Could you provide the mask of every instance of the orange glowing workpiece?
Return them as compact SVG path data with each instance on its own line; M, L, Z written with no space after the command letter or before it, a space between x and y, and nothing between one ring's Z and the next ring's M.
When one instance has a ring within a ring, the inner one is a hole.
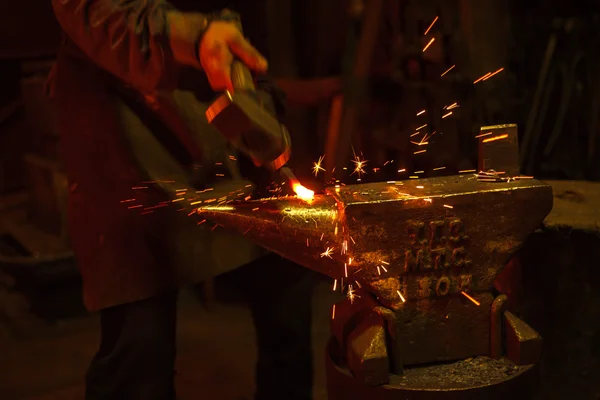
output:
M293 183L292 186L293 191L296 193L297 197L303 200L312 200L314 197L314 191L311 190L305 187L299 183Z

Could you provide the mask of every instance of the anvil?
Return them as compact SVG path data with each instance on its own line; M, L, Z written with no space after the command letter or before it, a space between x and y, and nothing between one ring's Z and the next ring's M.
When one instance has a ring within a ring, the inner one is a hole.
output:
M462 175L395 182L350 185L327 189L326 194L317 196L309 203L296 198L279 198L200 208L199 213L226 228L235 229L266 248L305 267L310 268L338 280L338 287L346 287L350 301L339 304L332 328L339 355L352 373L368 386L388 383L388 373L401 374L404 367L436 362L459 360L476 356L490 356L499 327L489 322L505 310L494 300L498 295L493 288L493 282L511 256L551 210L553 199L551 187L534 179L493 182L479 182L475 175Z

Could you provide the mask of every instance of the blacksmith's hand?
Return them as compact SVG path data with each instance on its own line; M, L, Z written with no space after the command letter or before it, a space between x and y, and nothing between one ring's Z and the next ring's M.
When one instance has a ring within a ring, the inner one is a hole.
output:
M200 43L199 53L201 64L214 91L233 90L233 86L231 78L231 66L234 58L238 58L244 63L253 71L257 73L266 73L268 66L267 61L244 37L236 25L232 22L215 20L209 25Z

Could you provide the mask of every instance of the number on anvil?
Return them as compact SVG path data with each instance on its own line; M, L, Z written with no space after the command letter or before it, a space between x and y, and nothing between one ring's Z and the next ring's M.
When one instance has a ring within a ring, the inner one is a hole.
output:
M448 219L444 220L426 222L416 221L407 221L408 231L411 241L410 248L405 251L405 272L422 272L434 270L438 270L455 267L465 267L469 266L471 262L468 258L463 244L468 240L468 236L464 232L464 227L462 221L455 219Z

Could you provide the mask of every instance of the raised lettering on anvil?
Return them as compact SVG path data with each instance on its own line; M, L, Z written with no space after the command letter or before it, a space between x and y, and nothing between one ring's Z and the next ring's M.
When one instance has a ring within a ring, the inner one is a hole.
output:
M460 268L469 266L470 262L464 247L464 243L468 240L468 236L464 233L464 225L459 219L449 219L426 222L418 221L407 221L408 232L411 242L405 253L405 272L424 272L438 270L442 270L455 267Z

